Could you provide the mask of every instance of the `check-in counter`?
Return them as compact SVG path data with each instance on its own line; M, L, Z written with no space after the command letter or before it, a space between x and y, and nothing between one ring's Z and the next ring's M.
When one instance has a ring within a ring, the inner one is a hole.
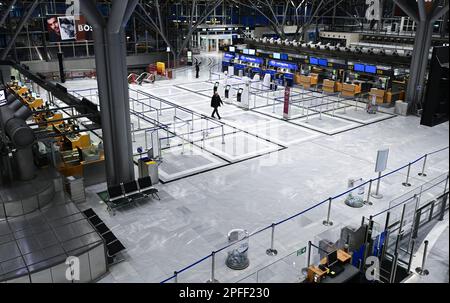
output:
M376 98L376 102L377 104L381 104L385 103L385 101L386 91L384 90L379 89L375 88L373 88L370 90L369 97L371 99L375 97Z
M308 268L308 269L306 281L312 283L316 282L317 283L314 278L316 276L320 282L322 280L328 275L327 271L321 270L318 266L312 265ZM337 256L338 262L342 265L350 264L352 259L352 256L348 253L343 250L338 250L337 252ZM327 264L327 258L322 258L324 259L320 260L320 264L325 265Z
M329 93L335 93L336 91L336 82L331 80L325 79L324 79L322 88L324 92Z
M318 82L318 74L313 74L312 72L309 76L301 75L300 78L300 85L306 89L310 89L312 87L317 86Z
M355 97L357 94L361 93L361 86L357 84L352 84L344 83L342 87L342 96L345 97Z
M396 101L401 100L405 100L405 92L404 90L392 92L390 89L386 94L386 97L385 102L391 104L389 103L393 103Z

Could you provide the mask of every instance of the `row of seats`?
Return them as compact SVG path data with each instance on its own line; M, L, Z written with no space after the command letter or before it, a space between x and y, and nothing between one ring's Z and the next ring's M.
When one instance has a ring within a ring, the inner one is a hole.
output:
M107 261L109 265L113 264L118 253L126 249L124 245L123 245L106 225L98 216L93 209L88 209L83 212L84 214L95 229L100 235L105 242L107 251Z
M131 204L138 200L146 198L156 198L160 200L157 189L153 187L151 177L147 177L141 178L136 181L127 182L120 185L108 188L108 192L109 198L107 202L108 207L108 211L112 211L115 216L115 209L123 207Z

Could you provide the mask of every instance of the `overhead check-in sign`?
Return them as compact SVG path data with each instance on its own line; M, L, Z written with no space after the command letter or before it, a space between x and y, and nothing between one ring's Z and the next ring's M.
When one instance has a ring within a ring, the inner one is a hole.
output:
M293 70L297 70L297 66L296 64L292 64L284 62L277 61L273 60L270 60L269 63L270 66L272 66L276 67L289 69Z

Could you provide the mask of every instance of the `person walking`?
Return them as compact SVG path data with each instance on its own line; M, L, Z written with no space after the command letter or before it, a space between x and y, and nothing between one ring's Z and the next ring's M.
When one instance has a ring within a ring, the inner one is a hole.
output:
M197 59L195 64L196 76L197 80L199 77L200 68L201 62L200 63Z
M217 114L219 120L221 120L221 117L218 111L218 109L222 104L223 106L223 102L220 97L218 93L219 92L215 92L211 100L211 107L215 109L214 110L212 114L212 118L215 118L215 114Z

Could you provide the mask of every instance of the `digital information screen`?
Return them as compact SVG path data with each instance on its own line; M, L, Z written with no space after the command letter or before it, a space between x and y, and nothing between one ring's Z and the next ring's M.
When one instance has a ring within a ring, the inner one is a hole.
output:
M310 64L318 65L319 64L319 60L318 59L314 57L310 57Z
M236 50L234 46L230 46L229 49L230 52L235 52Z
M361 64L355 64L354 67L354 71L357 72L365 72L365 65Z
M247 54L252 55L256 55L256 50L254 49L249 49L249 53Z
M274 53L273 56L274 59L279 59L277 60L281 59L281 54L279 53Z
M368 73L375 74L377 73L377 69L376 66L368 65L366 65L365 68L365 72Z
M319 59L318 61L320 66L326 66L324 67L328 66L328 60L326 59Z

